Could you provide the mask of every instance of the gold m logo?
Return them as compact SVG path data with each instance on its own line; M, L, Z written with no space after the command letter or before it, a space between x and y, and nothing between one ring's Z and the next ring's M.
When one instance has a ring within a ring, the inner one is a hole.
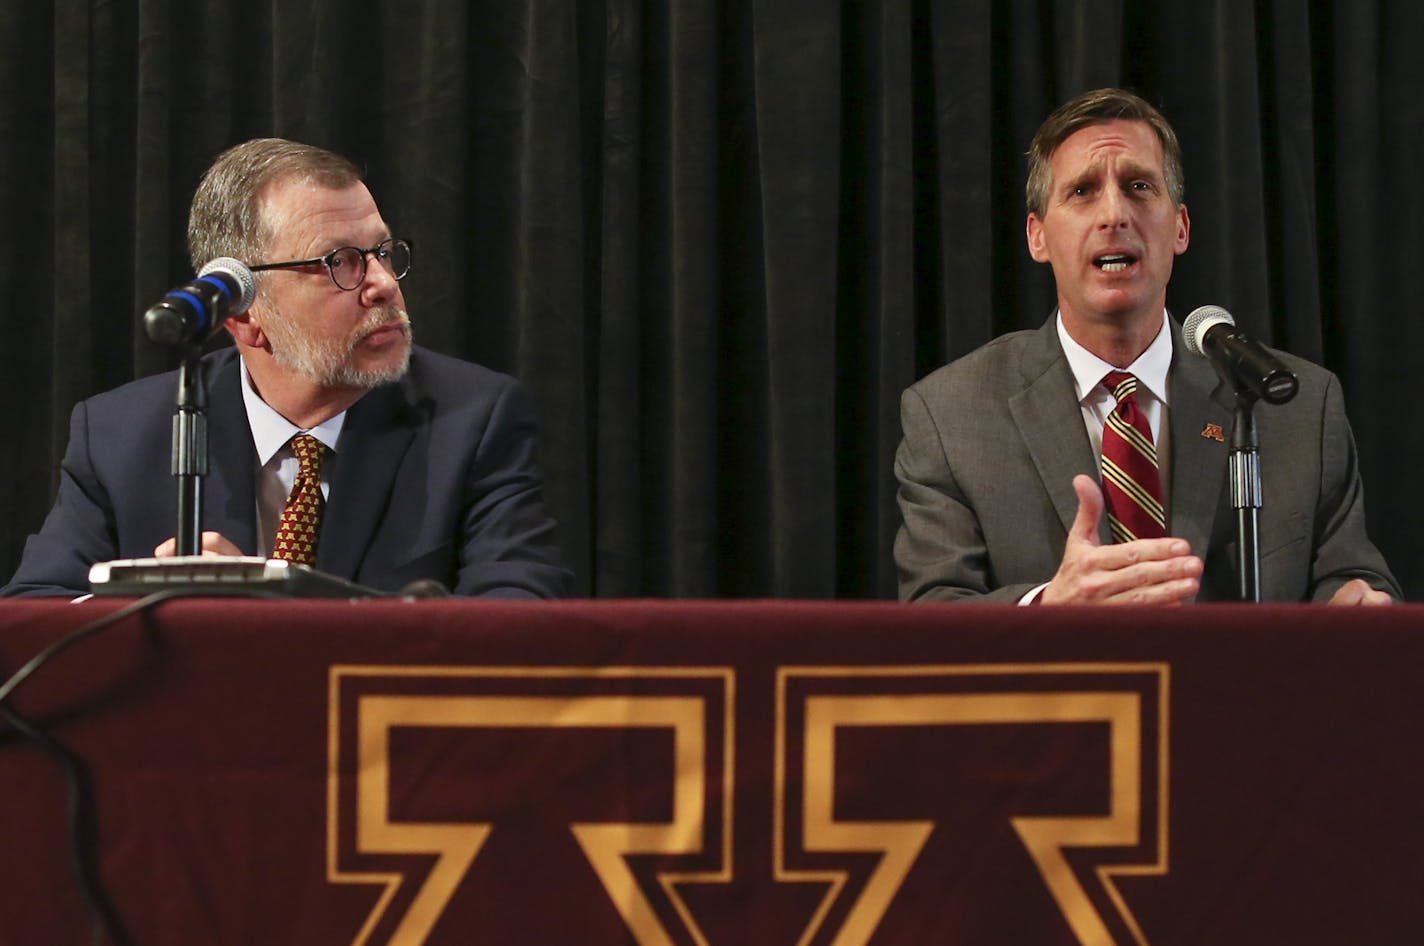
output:
M986 665L977 667L783 668L778 677L776 873L779 880L827 882L829 891L800 943L864 946L881 925L937 826L933 819L851 817L837 812L863 806L846 784L855 780L862 795L887 793L882 783L894 767L876 753L877 733L931 728L1003 732L1008 727L1075 729L1083 759L1101 760L1101 785L1075 791L1074 813L1005 815L1072 933L1081 946L1148 945L1114 880L1120 876L1165 874L1167 853L1167 667L1163 665ZM825 862L827 855L876 855L854 885L851 870L799 865ZM855 740L860 758L844 763L841 744ZM1095 799L1098 811L1082 812L1084 796ZM1052 804L1036 797L1024 803L1037 810ZM965 804L991 804L966 794ZM835 928L834 936L821 936L822 927ZM996 754L1005 739L993 738Z
M456 893L497 827L493 821L420 818L396 813L412 803L393 798L402 765L396 758L399 733L500 731L523 740L555 732L574 753L583 734L641 732L657 736L660 770L641 773L645 781L667 797L668 818L654 821L568 821L568 827L621 919L641 946L673 946L664 918L670 908L699 942L703 940L675 886L686 881L725 881L730 875L733 675L722 669L606 668L380 668L336 667L331 670L329 775L328 877L334 883L380 885L383 893L353 943L359 946L375 941L404 946L423 943L456 901ZM655 871L661 914L630 866L630 858L655 855L687 858L712 865L702 869ZM427 867L421 880L416 869L377 869L383 858ZM411 751L406 767L432 764Z

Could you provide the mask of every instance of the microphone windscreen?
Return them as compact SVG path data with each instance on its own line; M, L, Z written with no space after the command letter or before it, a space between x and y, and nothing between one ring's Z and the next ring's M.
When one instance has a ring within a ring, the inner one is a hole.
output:
M1229 312L1219 306L1208 305L1197 308L1188 315L1183 323L1183 334L1185 346L1189 352L1199 356L1204 356L1203 342L1207 331L1217 324L1235 325L1234 319Z
M215 274L227 275L234 282L239 292L239 298L233 301L227 312L228 316L238 316L248 311L255 299L257 289L255 275L245 263L231 257L220 257L207 262L199 271L199 277Z

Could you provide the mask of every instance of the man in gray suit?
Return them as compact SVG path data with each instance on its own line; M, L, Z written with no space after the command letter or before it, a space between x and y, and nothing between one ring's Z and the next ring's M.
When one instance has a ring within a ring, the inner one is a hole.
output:
M1235 393L1218 379L1209 361L1184 351L1180 325L1164 309L1174 259L1189 246L1190 222L1184 201L1180 146L1169 123L1153 106L1127 91L1106 89L1083 94L1056 110L1039 129L1029 153L1027 240L1031 256L1054 270L1058 311L1040 330L1006 334L911 386L902 397L903 436L895 463L903 522L895 544L901 599L991 599L1023 603L1164 604L1237 598L1236 522L1226 483ZM1264 501L1259 528L1262 600L1384 604L1401 592L1366 531L1357 458L1337 378L1318 366L1282 353L1280 357L1299 378L1299 393L1290 403L1257 409ZM1159 457L1161 535L1147 539L1120 532L1115 543L1105 519L1100 467L1106 426L1119 403L1103 380L1114 369L1133 374L1145 452Z

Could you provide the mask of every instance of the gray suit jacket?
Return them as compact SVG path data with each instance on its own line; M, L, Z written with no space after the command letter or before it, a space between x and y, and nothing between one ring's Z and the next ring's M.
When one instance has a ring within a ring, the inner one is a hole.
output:
M901 403L903 437L895 461L903 522L894 546L902 600L979 597L1012 601L1055 575L1078 504L1071 481L1078 472L1098 477L1098 467L1078 407L1072 375L1051 319L1039 330L1009 333L929 375L905 391ZM1362 490L1355 447L1337 378L1318 365L1277 352L1300 380L1299 394L1287 405L1257 405L1255 416L1261 447L1263 498L1259 529L1262 600L1276 601L1327 600L1345 581L1358 576L1400 598L1401 592L1382 557L1366 535ZM1238 595L1236 521L1227 485L1228 454L1234 415L1234 396L1206 359L1183 352L1180 326L1173 320L1174 354L1169 376L1170 480L1168 532L1186 540L1206 564L1198 600L1235 600Z

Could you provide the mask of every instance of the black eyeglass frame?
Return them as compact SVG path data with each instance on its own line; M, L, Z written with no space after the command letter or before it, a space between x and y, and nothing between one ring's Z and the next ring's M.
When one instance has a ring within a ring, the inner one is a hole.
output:
M391 270L393 278L398 281L407 276L413 264L413 243L409 240L391 237L381 241L372 247L364 249L352 246L337 247L324 256L308 259L249 265L248 269L255 272L279 269L299 268L305 266L324 265L329 276L334 284L343 291L356 291L364 283L368 270L367 255L375 255L380 259L383 249L387 259L395 244L400 243L405 245L407 256L407 265L404 271L398 274ZM341 285L336 278L332 263L336 255L347 250L356 250L360 255L361 267L360 276L355 285L349 288Z

